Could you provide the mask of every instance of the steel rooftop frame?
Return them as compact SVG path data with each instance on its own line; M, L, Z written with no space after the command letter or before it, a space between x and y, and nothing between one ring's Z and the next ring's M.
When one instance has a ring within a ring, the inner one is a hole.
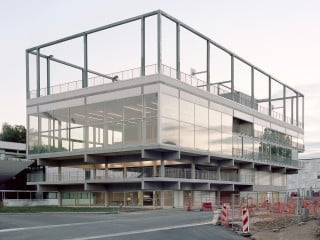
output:
M235 91L234 86L234 58L249 66L251 69L251 101L254 105L254 69L269 78L269 95L267 99L260 100L260 102L268 102L269 108L269 115L272 115L272 107L271 102L280 99L271 99L271 84L272 80L283 86L283 97L279 100L283 99L283 120L286 121L286 99L296 99L296 123L298 126L299 118L299 103L298 99L302 97L302 127L304 127L304 95L291 87L283 83L266 72L248 61L199 32L181 21L161 10L157 10L151 12L96 28L87 31L72 35L53 41L30 48L26 49L26 81L27 99L30 99L29 78L29 54L36 54L36 66L37 90L37 97L40 97L40 57L47 58L47 68L50 69L50 60L82 70L83 75L82 80L82 87L85 88L88 86L88 73L92 73L115 81L113 78L104 74L88 69L87 36L90 34L136 21L141 20L141 76L145 76L145 18L157 15L157 59L158 73L161 73L162 58L161 57L162 52L161 35L161 17L162 15L176 24L176 78L180 80L180 28L182 27L201 38L207 42L207 68L205 72L207 73L207 91L210 91L210 87L213 83L210 83L210 43L231 56L231 92L233 97ZM40 49L53 45L78 38L83 36L83 42L84 62L83 67L72 64L46 55L40 54ZM50 76L47 72L47 92L50 96ZM297 96L286 96L286 89L290 90Z

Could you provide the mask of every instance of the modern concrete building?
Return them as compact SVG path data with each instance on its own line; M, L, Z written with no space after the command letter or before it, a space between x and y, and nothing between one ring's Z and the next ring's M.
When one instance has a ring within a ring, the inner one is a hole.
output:
M304 103L303 94L283 83L264 71L175 18L162 11L158 10L34 47L26 50L26 61L28 141L28 158L36 160L41 170L30 174L28 184L37 186L38 191L58 192L59 204L64 205L109 205L182 207L190 204L195 205L210 201L218 203L230 200L230 194L250 190L266 192L286 190L287 174L296 174L300 166L297 153L303 151ZM57 71L53 66L76 71L81 80ZM71 53L64 57L55 49L64 44ZM60 79L67 78L66 82L55 85L52 78L58 74ZM114 71L120 66L124 70L114 74L108 74L110 65L115 66ZM136 60L137 68L125 70L130 61ZM117 30L122 31L129 24L127 35L117 35ZM135 43L137 56L131 53L135 48L122 43ZM79 47L77 51L71 51L74 42ZM115 59L121 54L125 55L116 63ZM107 36L98 44L93 41ZM103 47L109 47L109 51L103 51ZM95 49L97 58L92 57ZM114 42L114 36L120 37ZM118 51L112 56L112 50ZM201 68L198 72L193 68ZM168 41L171 45L166 47Z
M14 183L17 175L26 168L34 162L26 159L26 144L10 142L0 141L0 190L7 189L13 189L10 183ZM24 185L26 182L24 180Z

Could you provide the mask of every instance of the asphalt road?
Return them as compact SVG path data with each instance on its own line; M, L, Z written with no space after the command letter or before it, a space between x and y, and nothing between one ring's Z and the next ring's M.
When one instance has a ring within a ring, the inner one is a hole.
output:
M40 239L53 240L61 239L76 240L102 239L113 240L139 240L143 239L154 240L161 240L165 239L170 240L199 240L204 239L231 240L244 239L231 231L218 226L214 226L210 223L212 219L212 212L190 212L170 209L172 210L158 210L142 212L111 214L83 213L85 214L65 213L18 214L0 214L0 239L3 240L30 240L36 240Z

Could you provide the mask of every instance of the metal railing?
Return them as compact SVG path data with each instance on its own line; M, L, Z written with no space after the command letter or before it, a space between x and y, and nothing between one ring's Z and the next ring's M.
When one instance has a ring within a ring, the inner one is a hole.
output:
M239 92L235 92L232 96L231 92L224 89L219 85L214 85L210 84L210 92L216 95L219 95L237 102L243 105L252 106L251 99L244 95ZM114 81L134 79L135 78L141 77L141 67L136 68L108 74L106 75L114 79ZM76 90L82 88L82 80L75 81L69 82L63 84L55 85L50 87L50 94L56 94ZM199 79L197 77L187 74L183 72L180 72L180 81L187 84L198 88L207 91L207 82ZM91 87L111 83L113 80L106 78L102 76L96 76L88 78L88 87ZM169 66L162 64L161 67L161 74L168 76L175 79L177 78L177 70ZM145 66L145 75L152 75L158 73L157 64L153 64ZM262 104L255 104L258 106L254 106L259 112L268 115L269 113L269 108L261 105ZM283 121L284 117L281 113L275 111L271 111L271 116L276 119ZM287 116L286 118L286 122L296 124L301 128L303 127L303 123L300 122ZM47 88L40 88L40 97L47 96ZM37 91L32 89L29 93L30 98L37 98Z

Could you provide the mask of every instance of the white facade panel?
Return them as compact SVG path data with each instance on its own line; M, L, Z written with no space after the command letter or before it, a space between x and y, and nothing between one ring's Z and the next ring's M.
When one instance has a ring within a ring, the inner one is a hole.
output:
M85 101L84 102L84 98L78 98L70 100L56 102L42 105L39 106L39 112L44 112L59 109L63 108L74 107L84 105Z
M138 88L134 88L117 91L113 92L96 95L91 96L87 97L87 104L89 104L107 101L112 100L120 99L123 98L136 96L141 95L141 87L136 87Z

